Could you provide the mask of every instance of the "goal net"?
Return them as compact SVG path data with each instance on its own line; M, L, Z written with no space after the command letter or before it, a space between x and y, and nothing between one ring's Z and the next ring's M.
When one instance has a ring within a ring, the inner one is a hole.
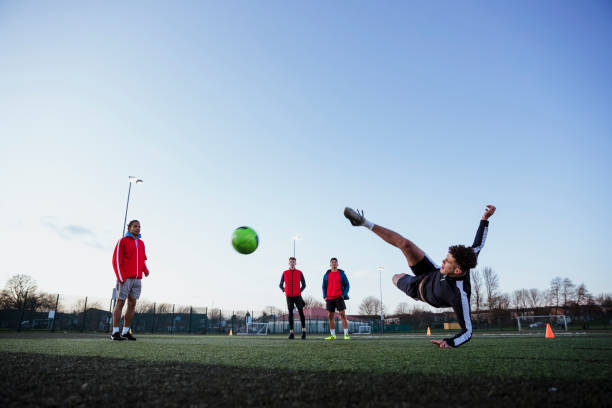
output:
M246 332L240 333L237 334L241 335L267 335L268 333L268 323L264 323L248 322L246 325Z
M560 330L567 331L568 329L569 318L564 315L543 315L539 316L517 316L517 325L520 333L529 333L544 332L546 329L546 325L549 323L553 331Z
M358 327L358 332L353 334L367 335L371 334L371 326L369 325L361 325L359 326Z

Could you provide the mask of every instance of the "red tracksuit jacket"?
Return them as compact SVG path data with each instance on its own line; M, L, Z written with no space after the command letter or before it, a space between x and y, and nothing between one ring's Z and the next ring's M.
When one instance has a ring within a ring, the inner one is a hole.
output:
M148 277L149 271L146 265L146 259L145 246L143 241L128 233L126 236L119 240L113 253L112 263L118 281L124 283L126 279L133 278L138 279L142 279L143 273Z

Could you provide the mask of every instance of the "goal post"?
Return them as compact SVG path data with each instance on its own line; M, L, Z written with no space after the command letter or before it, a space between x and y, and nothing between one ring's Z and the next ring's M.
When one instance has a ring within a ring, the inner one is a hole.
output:
M568 318L564 315L538 315L534 316L516 316L518 331L521 333L539 332L545 330L547 324L550 324L553 329L568 331Z
M354 334L363 335L367 335L371 334L371 326L366 324L363 324L358 326L358 329L356 333L352 333Z
M236 333L239 335L268 335L269 324L267 323L251 322L247 322L246 327L246 332Z

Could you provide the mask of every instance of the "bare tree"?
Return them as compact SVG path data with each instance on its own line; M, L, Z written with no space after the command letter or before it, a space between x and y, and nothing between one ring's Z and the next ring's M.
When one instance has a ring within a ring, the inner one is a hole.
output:
M369 296L363 299L359 307L359 313L363 315L375 315L380 313L380 309L381 305L379 299L373 296ZM385 311L384 305L383 307L383 314Z
M575 285L569 278L565 278L562 282L561 287L561 291L560 295L564 306L568 305L573 299L574 295L574 291Z
M322 301L321 301L317 299L311 295L307 295L309 296L304 297L305 307L310 308L324 308L325 306Z
M556 277L551 281L549 291L549 296L552 303L557 307L559 306L560 302L560 297L562 284L562 280L560 277Z
M504 293L502 293L494 298L495 300L494 299L495 308L501 310L508 310L510 305L510 298L508 294Z
M499 286L499 280L496 272L492 268L488 267L483 267L483 277L487 299L487 307L490 309L495 308L496 302L497 293Z
M38 289L36 281L30 276L22 274L18 274L11 277L6 283L5 288L0 296L1 305L3 309L20 309L24 304L25 296L34 298Z
M603 306L608 307L612 306L612 294L610 293L602 293L596 297L595 300L596 304Z
M406 302L402 302L398 304L395 310L395 314L400 315L410 314L411 309L410 305Z
M541 301L543 296L541 292L536 288L530 288L528 292L528 302L530 307L534 308L540 306Z
M482 295L483 281L482 273L477 269L470 272L471 276L471 295L472 293L471 299L474 306L475 311L477 312L479 311L483 301Z
M152 313L154 308L154 304L153 303L148 301L143 300L138 302L137 302L135 310L136 313L141 314L148 313Z
M156 306L156 313L162 314L165 313L171 313L173 309L173 305L166 303L161 303Z
M99 301L87 301L87 304L85 304L85 298L80 298L73 304L72 308L71 308L73 312L78 313L83 312L86 306L87 310L94 309L98 309L102 310L103 308Z
M588 304L592 300L592 296L587 289L584 283L582 283L577 287L576 292L576 303L580 305Z
M512 294L512 303L518 314L519 308L520 310L523 303L523 294L522 290L515 290Z
M287 310L285 309L281 309L275 306L266 306L264 309L264 313L268 315L272 315L279 316L287 313Z

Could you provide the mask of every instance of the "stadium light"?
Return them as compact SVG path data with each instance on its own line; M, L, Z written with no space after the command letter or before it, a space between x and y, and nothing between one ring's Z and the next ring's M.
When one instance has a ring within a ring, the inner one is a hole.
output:
M125 234L127 217L131 188L131 184L143 183L143 180L138 178L134 176L129 176L129 184L128 195L127 199L125 215L124 220L124 225L123 227L122 238Z

